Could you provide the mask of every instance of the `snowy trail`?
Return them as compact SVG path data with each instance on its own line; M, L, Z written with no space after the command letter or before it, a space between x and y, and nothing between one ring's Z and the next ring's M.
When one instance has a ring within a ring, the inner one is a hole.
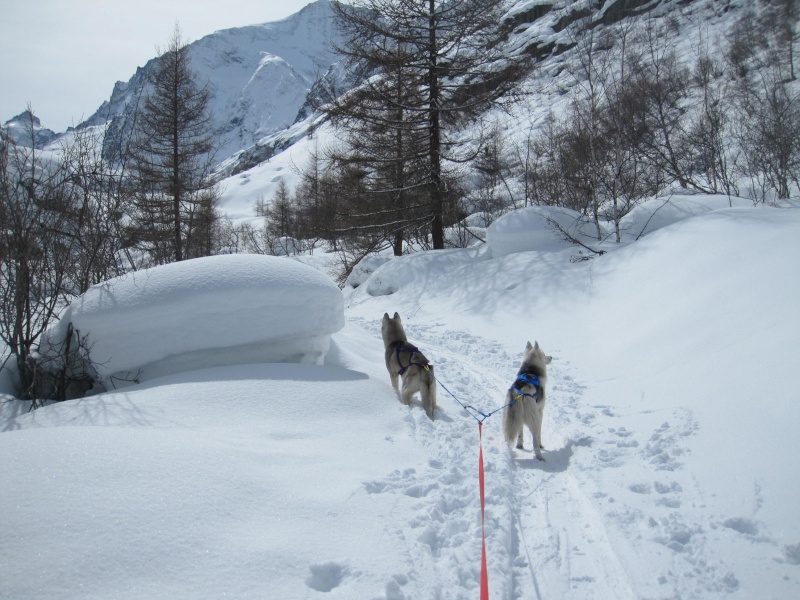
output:
M439 386L437 419L431 423L416 399L405 418L419 444L426 448L430 458L423 468L397 471L382 480L367 483L367 490L373 493L395 493L399 510L416 515L409 522L388 534L405 549L407 571L399 576L393 593L387 586L387 599L413 598L474 599L478 593L480 580L480 508L477 480L479 438L477 423ZM486 404L485 392L499 389L501 379L496 376L486 376L468 356L460 357L455 349L476 341L466 334L450 332L443 341L437 329L406 326L409 339L419 344L429 356L436 356L436 373L459 373L459 379L445 384L458 397L478 406ZM493 598L513 598L511 583L503 574L510 571L512 527L511 499L505 482L499 494L490 483L487 492L487 552L490 557L490 584ZM498 431L488 432L484 429L484 449L487 480L506 481L510 465L509 457L499 452L501 439ZM372 333L380 331L380 321L357 321L360 326ZM486 395L493 401L497 393Z
M537 249L496 257L482 250L420 252L389 261L360 286L345 293L345 327L334 334L323 365L258 362L227 364L230 353L217 349L222 366L178 373L133 386L28 412L29 403L1 397L0 538L1 598L28 599L224 597L394 600L479 598L481 535L477 422L439 387L437 420L429 421L418 401L410 408L397 401L384 368L379 316L399 310L409 335L435 364L437 377L464 402L487 412L499 407L517 370L526 335L534 336L554 359L549 368L548 403L543 426L546 463L533 460L530 451L511 451L503 441L499 413L484 422L487 553L491 599L781 600L800 597L800 536L795 507L800 485L796 464L800 407L794 376L800 336L796 311L800 279L797 264L774 257L800 255L800 210L722 208L672 225L586 264ZM227 339L281 328L282 310L263 310L258 321L241 317L237 286L228 288L227 309L211 299L190 310L195 328L202 329L210 311L228 316ZM171 323L117 319L147 335L134 348L146 354ZM698 197L675 203L692 211ZM255 360L245 345L236 355Z
M501 412L485 420L483 445L486 476L486 530L491 598L634 598L633 592L620 596L620 590L630 590L627 575L616 556L590 498L583 491L581 482L568 468L575 447L590 445L589 438L579 433L570 440L559 433L555 423L571 423L582 389L556 364L550 368L551 401L546 418L547 462L541 463L532 458L530 451L510 453L502 437ZM416 404L406 417L417 439L433 456L424 472L395 473L390 481L373 483L379 491L398 490L417 501L416 518L394 536L406 546L410 562L408 580L442 582L438 590L420 590L408 597L454 598L476 598L480 574L480 521L477 470L478 441L477 422L451 396L486 413L502 406L505 392L518 367L519 357L511 356L500 345L462 331L447 330L443 327L406 324L407 335L434 361L439 382L437 420L431 423ZM361 323L367 331L378 331L379 321ZM425 565L410 557L426 556Z
M615 598L626 577L620 568L614 568L613 551L606 539L601 549L589 548L591 540L605 538L596 526L585 530L581 524L598 522L590 502L581 491L581 486L567 470L574 442L561 439L550 427L545 429L548 455L546 463L537 462L528 451L510 453L502 437L502 413L497 413L484 422L484 454L486 473L486 513L490 590L492 598L540 598L565 597ZM406 332L435 358L438 379L464 404L471 405L486 413L502 406L506 390L515 373L521 357L509 355L500 345L464 332L408 325ZM476 422L440 386L439 405L454 422L441 424L453 430L449 438L458 438L464 449L457 455L474 457ZM558 366L550 369L551 386L572 393L573 402L580 389L562 376ZM546 419L569 421L568 408L558 408L557 398L551 401ZM463 467L473 488L477 488L476 464L469 460ZM529 434L526 429L526 447L530 448ZM468 507L477 512L478 504Z
M568 361L556 355L549 369L549 396L543 432L546 462L535 461L530 451L530 434L525 430L526 451L509 450L502 437L501 412L484 421L483 442L486 477L486 535L491 599L576 598L584 599L689 598L728 593L736 588L735 577L706 556L705 526L693 521L682 505L681 492L694 486L690 475L680 472L683 441L697 428L692 413L685 409L674 409L666 422L663 414L651 414L652 429L638 431L606 406L588 404L583 387L573 379ZM437 421L430 423L416 400L405 419L431 458L425 468L397 473L367 486L376 493L394 492L416 517L391 535L405 548L408 571L398 578L397 594L386 598L477 598L480 578L480 510L477 471L478 449L477 422L439 385ZM437 378L459 401L487 413L503 405L504 394L517 369L521 355L513 356L498 343L439 325L404 324L410 340L420 346L435 365ZM632 464L639 464L642 480L614 479L616 470L630 472ZM380 331L380 321L355 321L368 332ZM647 514L641 509L643 496L652 500L652 512ZM436 590L430 590L430 581L440 582ZM637 547L628 539L638 539Z

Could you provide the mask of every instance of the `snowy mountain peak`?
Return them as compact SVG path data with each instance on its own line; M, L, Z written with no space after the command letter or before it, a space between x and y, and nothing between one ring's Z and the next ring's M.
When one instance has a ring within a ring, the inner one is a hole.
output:
M51 130L43 127L39 118L33 114L28 110L26 110L10 119L2 126L3 133L18 144L27 146L31 145L31 137L33 134L33 142L36 147L43 147L57 137L57 134Z
M210 108L214 133L218 141L217 157L222 160L255 144L264 137L287 128L296 120L318 75L327 71L336 60L332 47L340 38L334 25L333 10L330 0L318 0L291 16L279 21L220 30L189 44L192 67L201 82L207 82L212 93ZM116 140L124 137L138 98L146 91L148 75L158 59L154 58L141 68L126 82L117 82L109 99L92 116L78 127L111 123L107 148L115 148Z

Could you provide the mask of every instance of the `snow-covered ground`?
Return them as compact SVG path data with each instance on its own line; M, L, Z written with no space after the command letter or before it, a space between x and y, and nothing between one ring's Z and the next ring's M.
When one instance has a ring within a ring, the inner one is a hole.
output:
M504 248L494 257L489 247L420 253L387 262L344 298L345 326L333 338L324 364L242 364L178 373L117 391L27 412L27 406L7 397L0 407L0 574L0 598L255 598L478 599L481 543L477 424L446 391L486 412L499 407L516 371L526 341L536 339L553 358L543 433L546 463L504 445L499 414L485 421L483 443L486 474L486 526L490 598L504 598L777 598L800 598L800 525L794 504L800 495L800 475L794 461L800 450L800 393L795 382L800 334L796 305L800 289L800 209L720 208L718 199L674 198L638 241L604 246L608 254L575 262L579 250L549 237L526 210L516 216L535 230L530 248L520 244L514 215L497 222L488 238ZM380 321L386 311L401 313L409 336L435 364L440 383L438 416L432 423L418 404L407 409L396 400L383 366ZM627 231L640 232L647 214L630 217ZM244 309L231 300L231 315Z

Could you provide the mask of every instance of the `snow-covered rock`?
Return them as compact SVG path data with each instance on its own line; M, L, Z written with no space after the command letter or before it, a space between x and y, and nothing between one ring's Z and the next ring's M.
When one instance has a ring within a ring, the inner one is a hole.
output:
M613 223L604 219L600 221L601 240L597 240L597 226L587 217L567 208L547 206L533 206L515 210L505 214L490 225L487 231L487 242L495 259L514 253L531 251L550 252L564 248L566 244L576 241L598 250L617 246ZM720 195L705 195L677 194L653 198L638 205L620 219L621 244L630 243L643 236L683 220L723 209L753 207L753 202L749 199Z
M403 256L403 260L390 260L379 266L369 275L365 282L356 289L359 293L363 290L372 297L393 295L402 289L409 289L417 286L421 289L425 289L430 280L434 280L455 269L471 264L481 253L480 249L470 249L463 250L457 249L426 251Z
M91 347L91 358L102 381L116 385L133 377L143 380L167 374L223 365L273 362L322 363L330 342L330 335L344 327L342 291L328 278L313 268L289 259L258 255L223 255L169 264L129 274L94 286L68 307L51 336L62 336L67 323L86 336Z

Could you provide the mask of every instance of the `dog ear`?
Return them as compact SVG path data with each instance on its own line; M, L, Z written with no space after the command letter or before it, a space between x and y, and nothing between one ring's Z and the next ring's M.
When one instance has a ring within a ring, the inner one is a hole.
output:
M384 321L385 321L389 319L389 317L388 313L385 313L383 317Z
M393 319L395 320L399 320L400 318L400 317L397 311L396 313L395 311Z
M528 341L525 348L526 352L533 350L533 348L530 342L531 341Z

